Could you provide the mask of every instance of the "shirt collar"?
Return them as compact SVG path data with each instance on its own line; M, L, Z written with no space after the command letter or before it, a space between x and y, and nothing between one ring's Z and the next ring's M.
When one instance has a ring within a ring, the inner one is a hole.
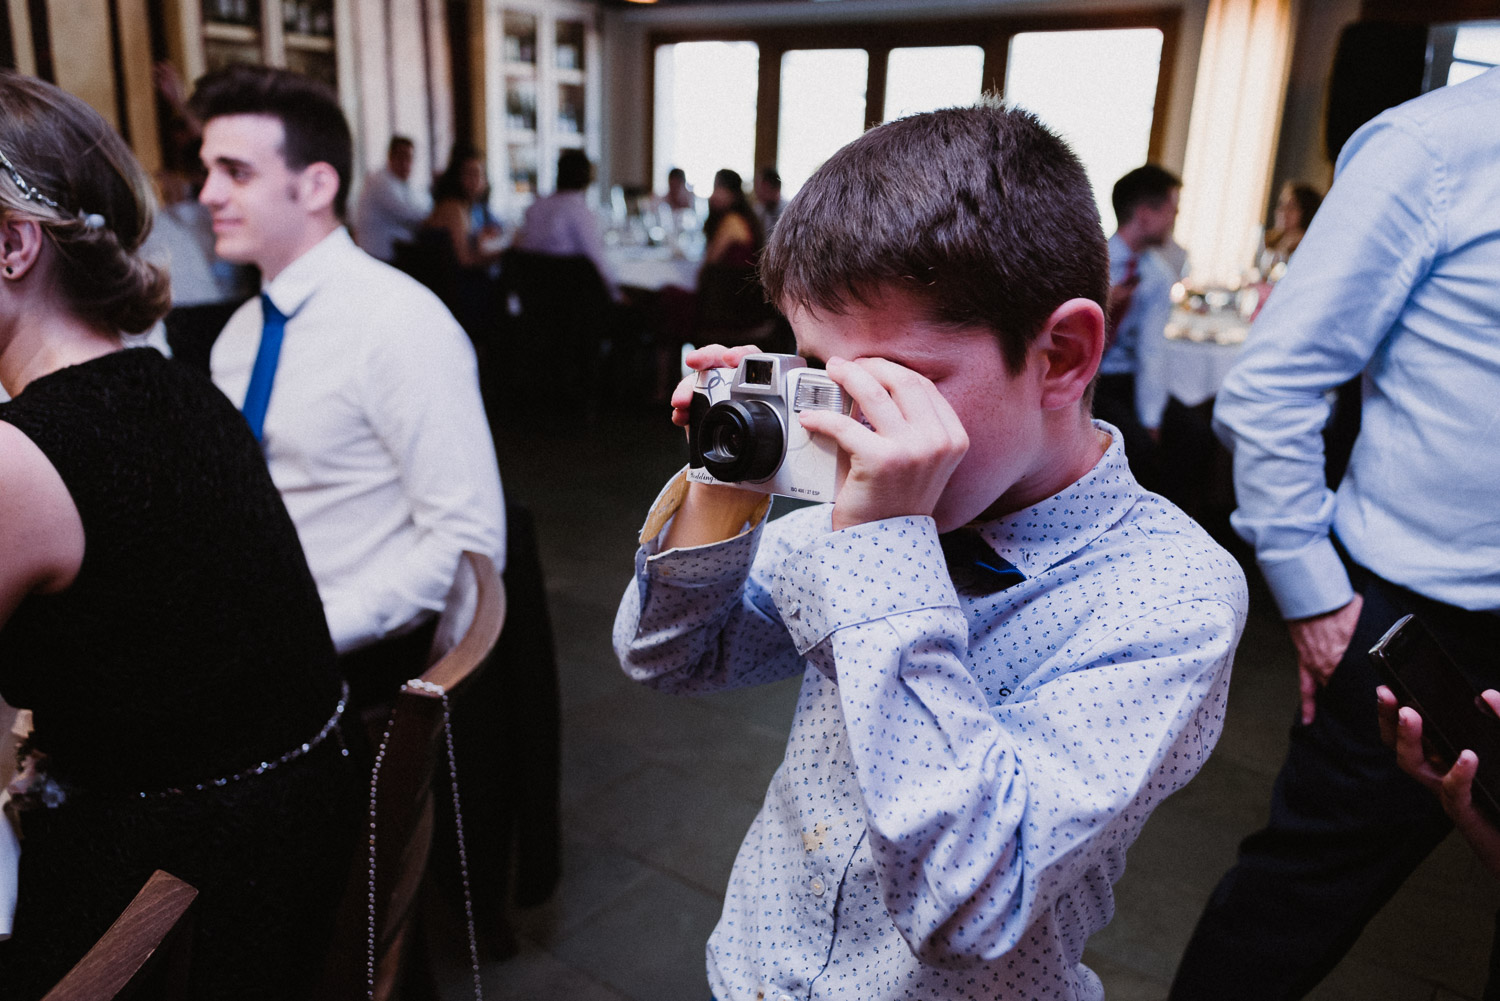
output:
M262 289L279 311L288 318L294 316L319 287L332 276L337 275L341 269L341 258L356 249L347 229L340 225L289 265Z
M1111 435L1111 442L1103 456L1088 473L1061 491L1029 507L974 525L988 544L1030 578L1038 576L1088 547L1110 528L1118 524L1144 493L1129 470L1119 432L1105 422L1093 421L1094 427Z

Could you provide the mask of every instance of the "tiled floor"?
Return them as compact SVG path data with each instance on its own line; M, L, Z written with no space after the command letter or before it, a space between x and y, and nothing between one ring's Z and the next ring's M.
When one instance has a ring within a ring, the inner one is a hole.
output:
M565 869L561 889L550 904L516 916L521 953L482 969L486 998L520 1001L702 1001L707 996L702 947L716 920L733 855L779 759L795 697L795 682L696 700L663 696L628 683L613 658L609 638L614 609L630 573L634 532L657 489L681 462L681 438L659 414L633 414L569 423L538 417L506 419L496 437L507 494L535 511L561 663ZM1131 852L1113 923L1093 938L1086 960L1101 975L1111 1001L1160 999L1204 899L1232 858L1236 842L1261 821L1297 693L1289 643L1259 590L1235 671L1228 724L1218 749L1198 779L1158 809ZM1459 841L1450 838L1373 923L1343 964L1311 996L1318 1001L1450 1001L1481 996L1493 918L1500 892ZM468 996L468 972L450 966L443 975L446 999Z

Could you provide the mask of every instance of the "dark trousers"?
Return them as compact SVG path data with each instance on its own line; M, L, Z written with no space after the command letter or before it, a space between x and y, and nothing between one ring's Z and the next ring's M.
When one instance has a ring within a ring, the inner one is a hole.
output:
M433 617L426 622L403 634L386 637L371 644L340 656L338 662L340 670L350 685L352 707L361 711L378 706L389 706L405 681L419 677L427 666L438 619Z
M1342 958L1368 922L1452 827L1435 797L1396 767L1393 753L1380 743L1374 691L1380 680L1368 652L1388 627L1408 611L1418 615L1479 688L1500 686L1500 669L1493 652L1500 647L1500 617L1457 609L1419 596L1351 565L1351 576L1365 603L1348 651L1319 697L1311 725L1293 724L1289 753L1273 789L1269 824L1241 844L1238 861L1216 886L1181 960L1169 998L1178 1001L1239 999L1265 1001L1301 998L1314 988ZM1500 980L1493 951L1486 1001L1500 998Z

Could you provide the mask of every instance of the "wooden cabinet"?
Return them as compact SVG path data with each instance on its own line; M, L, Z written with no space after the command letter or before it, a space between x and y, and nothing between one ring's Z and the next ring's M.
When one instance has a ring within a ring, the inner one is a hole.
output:
M336 90L352 122L357 100L353 78L351 0L168 0L169 43L172 59L190 82L211 71L236 63L261 64L288 68L324 81Z
M476 34L482 41L473 54L484 72L474 74L483 94L476 95L474 131L486 155L493 188L492 207L503 218L515 222L538 193L552 191L557 157L564 148L580 148L597 161L600 135L600 55L596 8L591 4L553 0L486 0Z

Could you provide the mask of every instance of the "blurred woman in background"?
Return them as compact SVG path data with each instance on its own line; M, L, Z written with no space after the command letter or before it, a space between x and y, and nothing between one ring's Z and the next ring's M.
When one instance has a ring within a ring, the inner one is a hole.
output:
M1258 257L1257 265L1262 275L1274 281L1281 275L1270 276L1278 264L1284 266L1299 244L1321 203L1322 195L1313 187L1305 183L1288 181L1281 190L1274 211L1274 226L1266 232L1262 249Z

